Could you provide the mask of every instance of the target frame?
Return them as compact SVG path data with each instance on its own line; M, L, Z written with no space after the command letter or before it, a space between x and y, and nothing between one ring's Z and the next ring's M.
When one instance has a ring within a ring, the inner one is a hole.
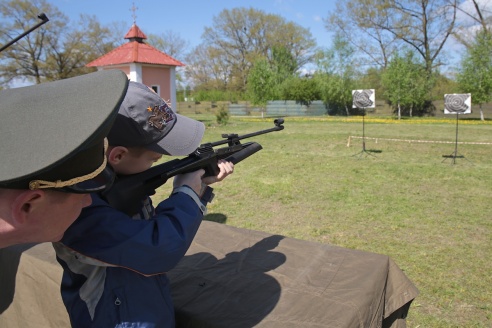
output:
M358 90L352 90L352 108L375 108L375 89L360 89Z
M444 94L444 114L471 114L471 92L466 94Z

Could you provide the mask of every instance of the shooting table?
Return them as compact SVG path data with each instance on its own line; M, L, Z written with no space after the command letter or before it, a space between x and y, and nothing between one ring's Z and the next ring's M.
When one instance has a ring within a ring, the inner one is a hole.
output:
M405 319L411 303L418 294L418 290L402 271L388 256L311 242L204 221L188 253L178 266L168 274L172 284L178 327L394 327L406 327ZM19 245L0 250L0 327L69 327L69 321L58 290L63 271L56 261L54 251L49 242L35 245Z

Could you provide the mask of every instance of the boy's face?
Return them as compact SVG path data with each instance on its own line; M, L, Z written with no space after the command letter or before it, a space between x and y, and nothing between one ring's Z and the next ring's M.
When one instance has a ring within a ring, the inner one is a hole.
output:
M111 165L116 173L126 175L139 173L144 171L148 169L157 161L162 158L162 154L149 150L140 148L136 149L128 148L127 152L123 153L117 162L110 162Z

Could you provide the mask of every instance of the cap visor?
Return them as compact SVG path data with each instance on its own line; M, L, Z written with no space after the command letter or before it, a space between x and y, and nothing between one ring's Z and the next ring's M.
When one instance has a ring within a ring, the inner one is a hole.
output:
M203 123L193 119L177 114L176 115L176 123L170 132L156 144L146 147L151 150L173 156L184 156L190 154L195 151L200 144L204 134L205 128Z

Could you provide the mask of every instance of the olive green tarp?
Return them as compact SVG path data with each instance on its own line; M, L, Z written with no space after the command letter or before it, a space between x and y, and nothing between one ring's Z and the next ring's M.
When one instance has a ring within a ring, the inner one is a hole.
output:
M178 266L168 274L171 280L178 327L370 327L406 327L405 319L411 303L418 293L417 289L389 256L306 241L204 221L188 253ZM59 287L62 271L55 258L54 251L50 243L33 245L19 245L0 250L0 327L69 327L68 317L60 297Z

